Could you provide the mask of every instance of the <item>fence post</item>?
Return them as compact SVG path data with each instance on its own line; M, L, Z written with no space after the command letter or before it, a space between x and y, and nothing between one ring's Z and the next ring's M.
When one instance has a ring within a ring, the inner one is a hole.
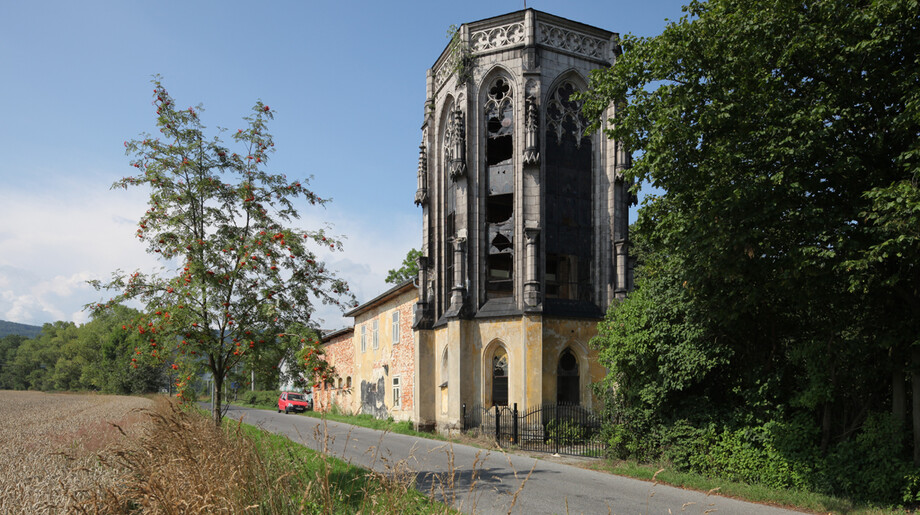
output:
M518 444L519 440L519 429L518 412L517 403L513 403L513 408L512 431L512 443Z
M554 448L554 455L559 456L559 442L562 431L560 427L559 410L561 404L557 404L553 411L553 422L554 432L553 436Z
M501 445L501 439L500 437L501 433L500 429L501 425L500 420L500 408L497 404L495 407L495 435L496 441L499 446Z

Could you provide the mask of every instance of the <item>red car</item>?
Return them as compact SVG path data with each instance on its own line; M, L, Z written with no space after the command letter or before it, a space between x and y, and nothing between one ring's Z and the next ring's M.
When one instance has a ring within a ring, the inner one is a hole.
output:
M282 392L278 400L278 413L284 411L286 414L292 412L301 412L312 409L312 402L301 393L293 392Z

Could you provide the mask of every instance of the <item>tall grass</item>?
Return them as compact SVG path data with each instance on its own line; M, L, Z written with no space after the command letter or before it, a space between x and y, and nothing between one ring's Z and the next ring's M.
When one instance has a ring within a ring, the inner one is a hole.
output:
M158 399L149 413L150 424L146 433L132 446L127 446L116 453L111 465L131 471L121 484L103 489L80 505L81 511L116 513L135 511L170 514L224 512L239 513L451 513L450 507L432 501L411 488L408 469L396 462L383 473L370 472L292 443L288 439L239 423L229 423L220 429L214 427L209 419L182 409L166 399Z

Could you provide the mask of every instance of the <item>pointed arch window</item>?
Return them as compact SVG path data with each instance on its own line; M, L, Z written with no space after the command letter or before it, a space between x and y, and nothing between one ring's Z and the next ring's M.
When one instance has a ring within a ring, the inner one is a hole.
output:
M444 224L443 222L441 237L438 242L438 253L441 257L442 267L442 280L438 284L441 301L438 316L442 314L450 303L451 291L454 284L454 256L452 247L450 243L456 235L457 189L456 181L451 172L453 166L461 156L457 147L461 143L462 133L462 116L453 104L449 102L442 116L442 140L441 144L442 166L441 181L444 200L442 206Z
M545 238L546 251L545 262L545 296L550 298L593 302L591 268L594 239L592 218L593 178L593 137L583 135L588 123L581 113L581 103L571 98L579 89L572 81L563 81L549 94L545 110L546 221Z
M557 368L557 402L563 404L576 405L580 403L580 382L578 361L575 355L570 348L566 348L560 356Z
M487 227L487 274L486 294L487 298L507 297L512 295L513 287L514 181L513 152L514 116L513 91L507 79L499 77L490 84L484 106L486 142L486 180L487 194L485 204Z
M504 348L499 347L495 352L492 359L492 403L496 406L508 406L508 356Z

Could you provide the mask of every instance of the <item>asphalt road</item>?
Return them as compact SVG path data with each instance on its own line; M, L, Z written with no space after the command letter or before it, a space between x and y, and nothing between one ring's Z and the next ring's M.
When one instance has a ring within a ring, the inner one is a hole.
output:
M796 512L678 488L607 474L549 460L404 435L388 433L304 416L231 406L227 416L286 436L311 448L327 452L353 464L380 471L414 475L418 489L467 513L512 513L659 514L699 513L760 515Z

